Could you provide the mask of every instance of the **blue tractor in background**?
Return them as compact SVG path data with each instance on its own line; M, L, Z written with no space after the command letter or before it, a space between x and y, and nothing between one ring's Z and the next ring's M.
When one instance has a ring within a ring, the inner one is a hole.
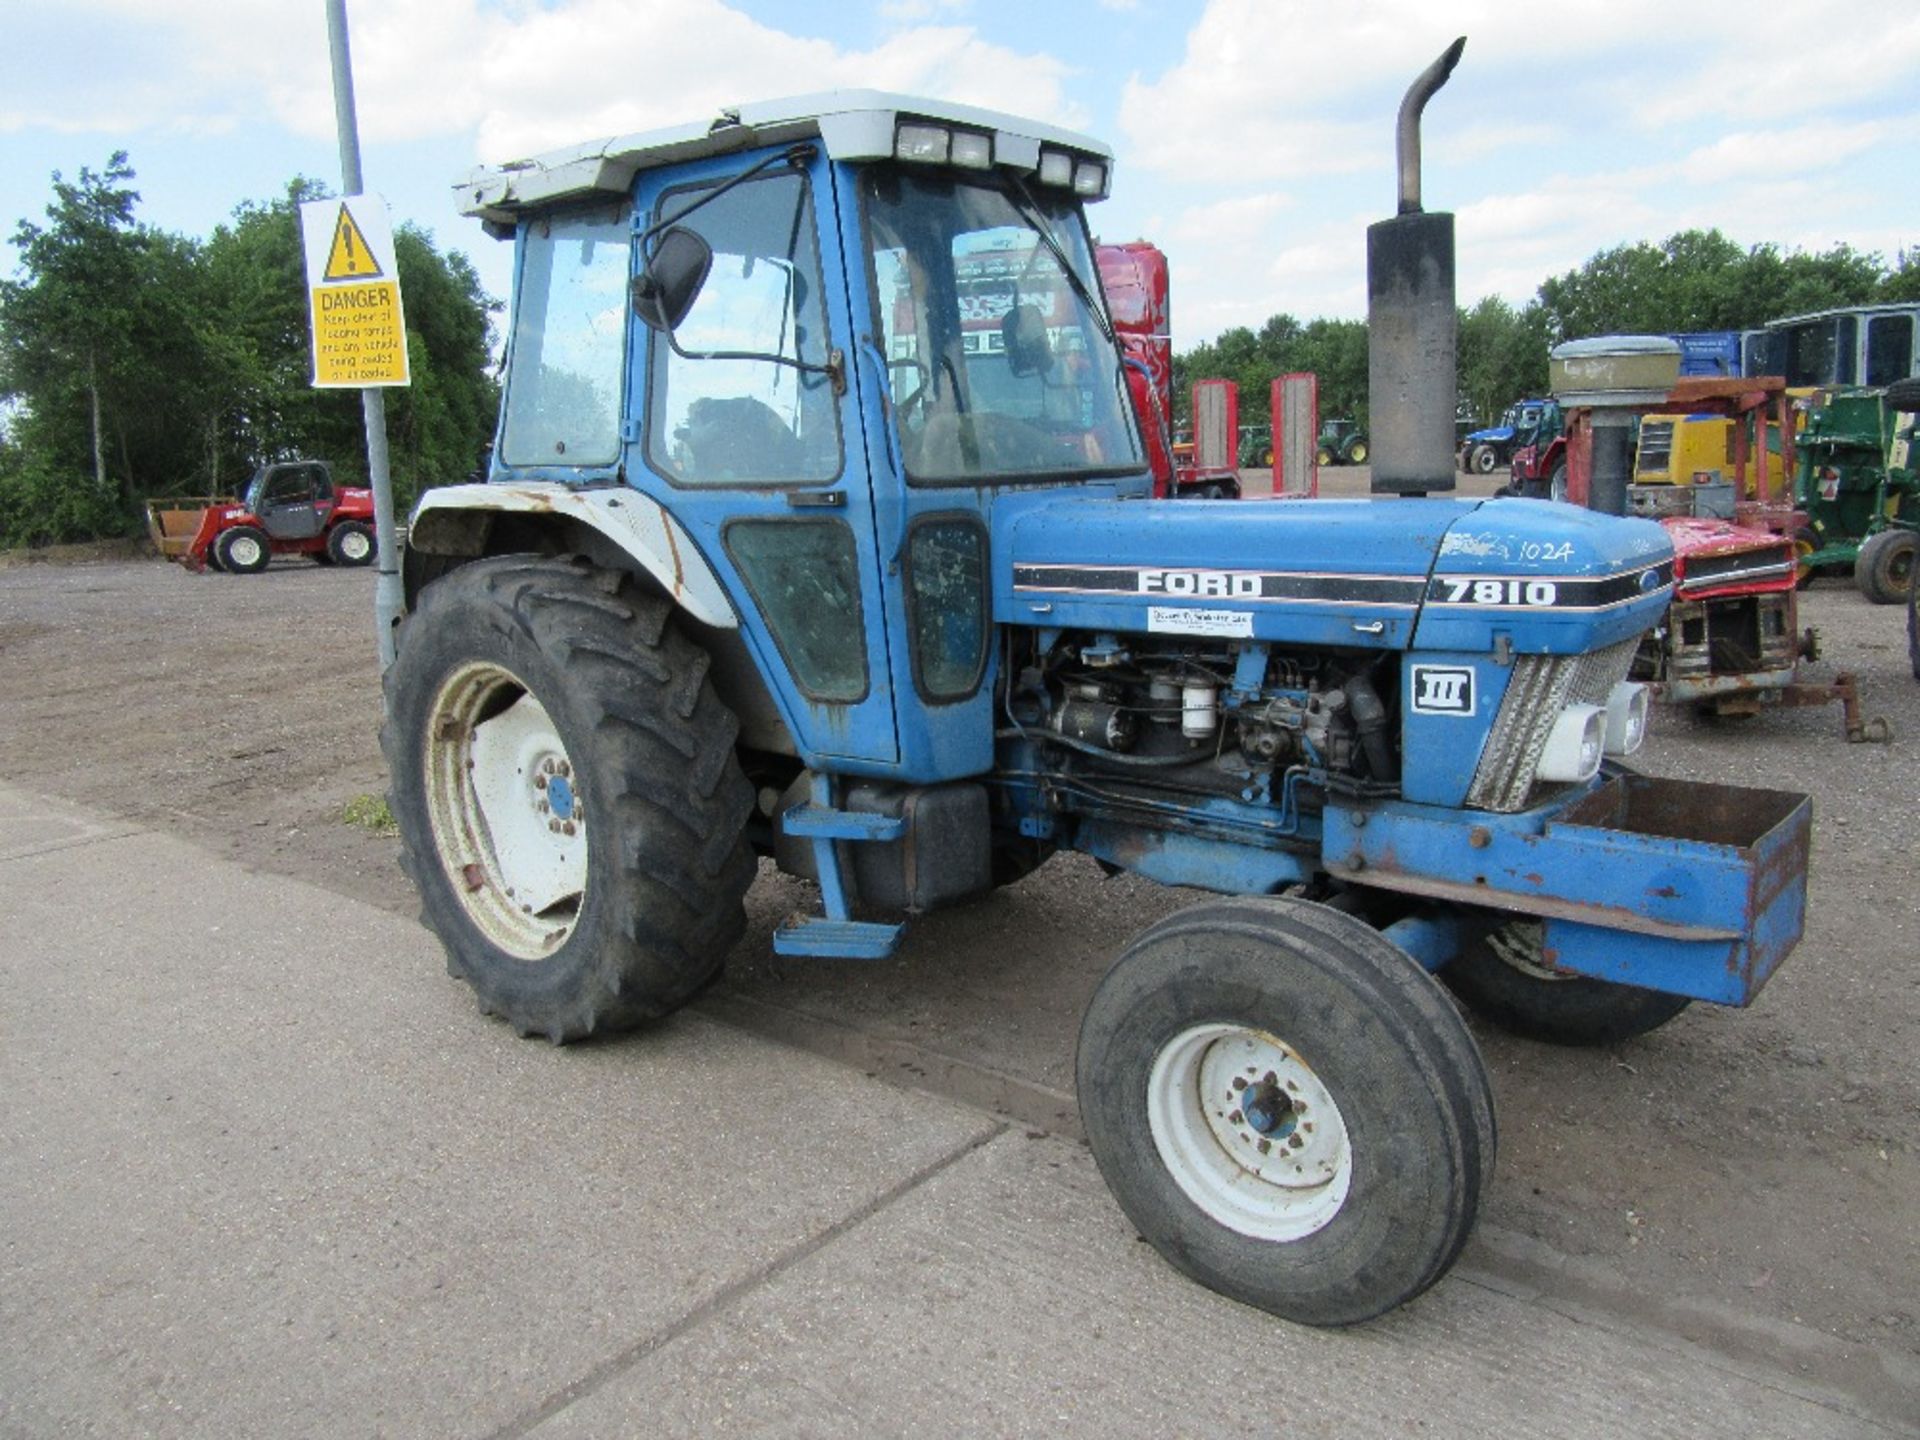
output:
M818 882L819 907L774 934L783 955L876 959L893 954L910 917L988 894L1063 852L1213 894L1136 936L1098 988L1082 1025L1076 1073L1087 1138L1120 1206L1172 1264L1223 1293L1312 1324L1360 1322L1425 1290L1458 1256L1492 1178L1496 1131L1486 1067L1442 983L1493 1021L1562 1043L1614 1042L1658 1026L1695 1000L1745 1005L1801 935L1810 813L1802 796L1640 777L1620 762L1641 743L1648 701L1627 667L1670 601L1673 551L1659 526L1524 500L1420 497L1452 486L1453 375L1437 375L1439 440L1409 473L1377 403L1376 501L1155 501L1083 209L1109 192L1111 152L1079 134L968 107L861 91L743 107L702 122L473 173L461 204L517 250L502 418L488 482L430 490L413 514L384 742L406 863L455 974L516 1031L562 1043L666 1015L702 991L740 937L757 858ZM1452 331L1451 271L1444 296L1416 297ZM1459 47L1422 79L1437 89Z
M1554 402L1544 399L1522 399L1509 406L1497 424L1469 432L1459 440L1457 462L1463 473L1488 474L1509 464L1515 447L1525 442L1523 438L1535 431Z

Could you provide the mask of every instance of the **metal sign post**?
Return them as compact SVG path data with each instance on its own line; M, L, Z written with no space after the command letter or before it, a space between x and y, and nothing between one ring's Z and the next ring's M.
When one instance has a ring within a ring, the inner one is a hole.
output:
M397 628L404 606L385 420L384 390L371 383L361 390L370 482L374 498L377 551L376 609L376 637L382 673L394 661ZM350 199L364 194L351 70L345 0L327 0L328 27L344 196ZM318 356L319 337L316 332L316 381L321 377ZM351 253L351 237L334 238ZM405 370L404 331L401 336L400 365ZM393 277L397 313L397 273ZM341 216L349 214L342 205Z

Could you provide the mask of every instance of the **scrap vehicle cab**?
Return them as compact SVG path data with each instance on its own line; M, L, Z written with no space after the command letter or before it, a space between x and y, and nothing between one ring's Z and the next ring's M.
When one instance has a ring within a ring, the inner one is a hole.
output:
M1100 143L1047 125L943 102L850 92L729 109L712 122L596 143L472 174L460 203L517 250L502 416L488 482L429 490L413 514L384 739L405 860L453 971L518 1032L564 1042L668 1014L707 986L740 936L756 855L818 883L818 908L773 933L778 954L863 959L893 955L906 919L1019 880L1060 850L1216 896L1143 932L1103 980L1082 1025L1077 1064L1081 1114L1099 1166L1134 1224L1179 1268L1221 1291L1311 1324L1361 1321L1425 1290L1457 1257L1493 1172L1492 1092L1472 1038L1431 972L1501 1024L1569 1043L1611 1042L1659 1026L1694 1000L1746 1004L1800 936L1809 817L1804 797L1635 776L1618 765L1642 737L1648 700L1626 669L1670 597L1673 549L1658 525L1514 499L1247 502L1156 499L1083 208L1108 193L1113 157ZM1424 472L1452 484L1451 420ZM1421 80L1437 89L1459 46Z

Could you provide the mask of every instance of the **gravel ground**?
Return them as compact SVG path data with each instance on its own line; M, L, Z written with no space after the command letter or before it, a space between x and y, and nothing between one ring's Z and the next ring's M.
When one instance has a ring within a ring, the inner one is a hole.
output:
M1770 713L1737 726L1712 726L1664 709L1641 765L1660 774L1812 792L1816 813L1809 926L1801 947L1748 1011L1696 1006L1653 1035L1607 1050L1567 1053L1477 1028L1501 1109L1501 1165L1484 1217L1491 1231L1530 1238L1536 1253L1612 1278L1616 1294L1657 1297L1669 1315L1795 1321L1883 1352L1920 1356L1920 1027L1920 827L1920 686L1908 672L1901 610L1868 605L1846 582L1824 580L1803 594L1801 623L1821 629L1829 658L1812 673L1856 672L1867 712L1892 721L1893 744L1844 744L1837 707ZM261 577L195 576L156 561L0 568L0 764L13 784L174 831L252 865L412 914L416 904L394 861L395 842L342 820L350 799L382 790L370 575L282 560ZM813 899L807 885L765 872L749 898L751 926L708 1010L964 1098L991 1102L1070 1134L1071 1056L1080 1009L1102 971L1134 932L1191 898L1066 856L999 896L923 919L886 965L778 960L769 951L772 926ZM1326 493L1364 488L1364 472L1332 472Z

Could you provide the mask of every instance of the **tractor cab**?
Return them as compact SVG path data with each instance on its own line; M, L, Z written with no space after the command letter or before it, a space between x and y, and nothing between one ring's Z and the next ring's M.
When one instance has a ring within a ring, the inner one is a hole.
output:
M737 626L782 715L755 735L772 748L928 777L976 772L990 761L988 534L995 497L1041 496L1066 484L1145 496L1151 481L1082 206L1108 191L1110 152L1086 137L967 108L856 91L742 108L712 127L631 137L481 173L462 188L466 207L517 240L519 271L492 485L566 486L556 504L605 529L608 486L629 486L660 534L651 568L677 591L693 569L710 572L714 616ZM457 543L437 526L462 497L437 491L416 532L415 548Z
M272 539L289 541L308 540L323 534L336 497L327 466L321 462L301 461L260 466L245 490L244 503Z

